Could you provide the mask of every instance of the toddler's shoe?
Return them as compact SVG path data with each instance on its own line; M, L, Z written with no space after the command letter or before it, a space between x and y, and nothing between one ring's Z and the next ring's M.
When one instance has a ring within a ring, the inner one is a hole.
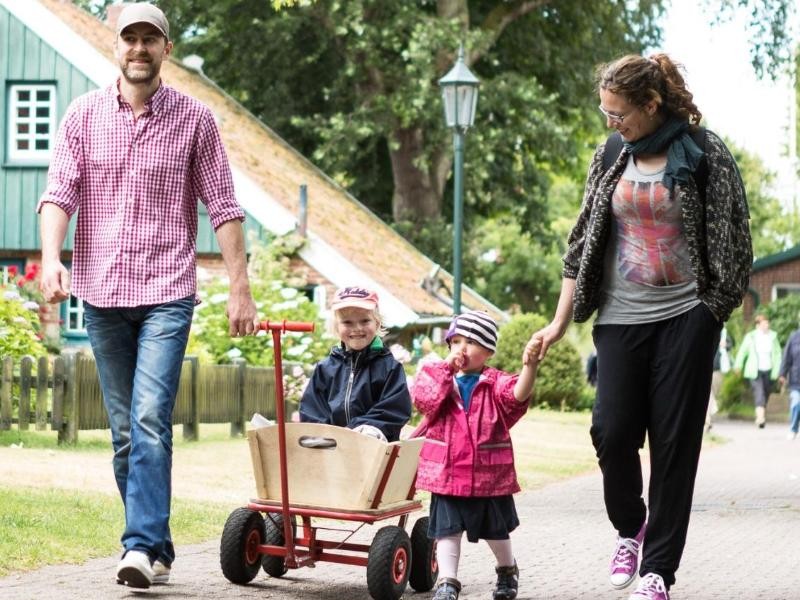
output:
M126 552L123 558L118 564L117 571L117 582L133 588L148 589L152 583L154 578L154 572L147 554L140 551L133 550Z
M456 579L448 577L444 577L439 579L436 584L435 593L432 600L458 600L460 589L461 591L461 583Z
M496 567L497 579L496 587L493 594L493 600L514 600L518 592L518 585L519 571L516 563L512 566L508 566Z
M669 600L669 594L662 577L654 573L646 573L640 580L635 592L629 596L629 600Z
M609 578L612 586L616 589L622 589L628 586L632 582L636 575L638 567L640 547L644 538L646 526L645 521L635 538L625 538L617 537L617 541L616 548L611 560L609 571Z

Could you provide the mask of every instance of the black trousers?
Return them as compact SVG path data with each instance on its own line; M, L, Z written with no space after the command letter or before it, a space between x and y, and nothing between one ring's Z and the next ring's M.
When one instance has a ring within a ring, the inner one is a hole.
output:
M662 576L667 586L673 585L685 543L713 369L713 360L722 326L703 303L689 311L668 320L638 325L599 325L594 327L593 336L598 358L597 396L593 410L591 434L603 476L604 499L609 519L622 537L634 537L647 517L647 523L640 574L654 572ZM643 447L646 433L650 449L649 515L643 499L643 480L639 450Z
M750 381L754 399L754 405L757 407L766 407L772 387L771 370L764 371L758 371L756 378Z

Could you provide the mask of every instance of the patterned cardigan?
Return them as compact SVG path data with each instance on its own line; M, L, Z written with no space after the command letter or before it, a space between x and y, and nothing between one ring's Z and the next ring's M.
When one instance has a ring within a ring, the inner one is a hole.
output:
M691 264L696 281L697 295L721 322L727 320L733 310L740 305L748 286L753 257L746 195L738 168L728 149L717 135L707 130L705 148L708 171L705 205L699 194L693 176L687 184L675 183L675 193L681 204L683 222ZM585 322L600 305L605 250L611 230L611 197L626 165L629 153L624 148L613 166L604 173L601 163L606 144L600 144L591 162L580 213L568 239L568 247L563 259L562 277L576 280L573 317L576 322Z

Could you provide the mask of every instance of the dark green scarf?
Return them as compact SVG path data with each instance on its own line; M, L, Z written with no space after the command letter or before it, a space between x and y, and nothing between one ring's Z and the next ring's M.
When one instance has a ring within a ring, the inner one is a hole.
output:
M666 148L667 154L667 162L662 182L667 189L673 190L675 182L687 183L690 176L697 168L704 156L704 152L694 141L688 132L690 126L688 121L673 117L668 119L653 133L632 143L624 142L625 148L635 156L662 153Z

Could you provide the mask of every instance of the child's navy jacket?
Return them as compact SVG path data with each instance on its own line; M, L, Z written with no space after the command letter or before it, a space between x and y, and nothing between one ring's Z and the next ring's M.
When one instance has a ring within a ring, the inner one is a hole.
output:
M411 417L411 400L403 368L377 336L370 346L360 351L346 351L343 346L334 347L328 357L317 364L302 397L299 409L300 421L322 423L353 428L363 424L371 425L381 430L389 442L398 441L401 429Z

